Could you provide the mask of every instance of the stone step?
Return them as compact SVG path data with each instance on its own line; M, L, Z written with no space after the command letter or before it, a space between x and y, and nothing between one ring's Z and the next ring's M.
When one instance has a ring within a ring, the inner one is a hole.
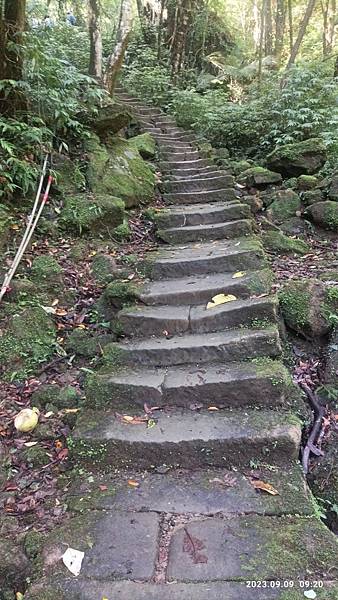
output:
M249 467L250 463L269 460L270 464L280 465L287 464L298 457L301 434L301 427L296 423L293 415L265 410L230 411L202 412L198 414L188 411L156 412L156 424L152 427L148 427L144 424L134 425L126 424L113 412L85 411L80 414L73 434L74 454L78 460L93 468L93 457L97 451L100 455L99 468L104 469L105 467L143 469L147 470L164 465L190 469L201 468L206 466L227 468L244 466Z
M173 151L171 150L175 149L179 151L188 150L194 149L193 148L192 144L187 141L168 140L168 139L162 142L158 142L159 147L161 151L168 152Z
M183 180L187 180L191 181L199 179L213 179L216 177L227 176L231 176L231 173L228 171L223 169L215 170L215 166L211 166L199 170L197 174L187 175L184 170L180 175L170 175L166 177L166 181L175 181L179 182Z
M271 284L266 271L262 271L254 272L250 271L241 278L233 278L232 274L226 273L219 273L208 275L197 275L176 279L151 281L151 283L144 285L139 293L139 297L140 301L147 305L196 305L209 302L216 295L221 293L230 294L243 299L247 298L254 294L270 293Z
M198 173L200 169L206 167L210 167L210 162L206 159L199 158L198 160L182 161L162 161L158 164L160 169L165 175L166 173L181 174L184 170L186 174L190 174L192 170L196 173Z
M193 226L187 226L176 228L162 229L157 231L158 237L164 241L171 244L178 244L196 241L203 241L221 239L233 239L240 236L243 236L252 234L252 220L235 220L231 222L212 224L204 224Z
M194 364L219 363L239 361L261 357L275 358L281 354L281 346L277 329L271 326L263 330L255 329L239 329L203 334L190 334L169 338L164 337L127 341L123 343L113 343L105 346L104 355L108 369L111 363L116 364L116 360L120 361L121 365L141 365L159 367L177 365Z
M196 137L194 134L186 133L182 133L171 135L160 133L154 132L153 134L156 139L159 143L165 143L166 141L173 142L178 141L187 142L196 142Z
M211 243L188 244L180 247L162 249L153 255L149 254L144 261L144 269L153 280L170 279L175 279L188 276L215 273L234 272L251 269L261 269L266 263L266 258L261 243L254 237L240 239L236 241L223 241L217 240Z
M166 181L163 186L165 192L172 193L180 193L200 191L208 191L222 189L234 186L234 178L230 175L217 175L217 176L210 178L203 178L203 177L196 179L182 179L178 181Z
M171 515L186 515L190 517L195 514L204 515L230 517L246 514L272 516L295 515L310 516L314 514L313 504L310 491L306 485L300 465L280 467L277 472L261 465L259 469L262 479L267 481L278 490L279 494L273 497L256 491L250 480L250 470L247 475L240 472L208 468L191 472L188 477L186 472L174 469L163 475L155 473L136 473L135 478L139 484L137 492L126 485L126 475L110 472L107 477L108 489L103 493L98 494L97 491L102 483L102 475L95 472L89 483L86 478L74 475L73 481L66 498L67 503L75 514L83 514L83 500L87 498L91 510L143 513L158 512ZM230 479L233 484L227 486L225 482Z
M165 151L160 148L161 158L170 162L173 161L178 161L182 162L191 161L200 159L200 155L198 151L191 148L190 150L184 151L179 150L175 152L171 150L169 151Z
M160 110L155 108L147 108L134 105L133 110L134 113L141 116L145 116L149 115L155 123L161 114L162 114Z
M245 204L240 204L237 200L236 202L222 203L203 204L180 206L176 206L173 208L167 208L160 211L156 214L155 221L158 228L173 227L179 227L226 222L250 217L250 207Z
M237 194L234 188L223 188L225 189L220 189L204 191L171 193L165 193L163 196L164 202L167 204L193 204L213 202L219 202L221 201L226 202L235 200L237 198Z
M206 304L191 307L187 306L137 306L121 310L118 315L119 324L125 336L136 337L162 336L166 331L169 335L182 334L189 331L193 333L207 333L221 331L245 325L251 327L275 322L277 318L277 301L275 297L263 297L238 300L222 304L211 309L206 309Z
M252 362L219 364L206 364L198 366L181 366L152 369L145 367L122 369L115 374L97 373L88 377L85 390L86 396L85 404L88 408L132 410L143 405L165 407L172 406L195 410L202 407L231 408L278 408L291 409L295 407L299 397L298 391L291 383L289 373L279 361L264 359Z

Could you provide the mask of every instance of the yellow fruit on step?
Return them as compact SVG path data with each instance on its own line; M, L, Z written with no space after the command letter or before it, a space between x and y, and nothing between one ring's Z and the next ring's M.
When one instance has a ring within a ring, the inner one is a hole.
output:
M36 407L32 409L28 408L20 411L16 416L14 422L15 427L17 431L21 432L25 432L25 433L33 431L36 426L37 426L39 417L39 411Z

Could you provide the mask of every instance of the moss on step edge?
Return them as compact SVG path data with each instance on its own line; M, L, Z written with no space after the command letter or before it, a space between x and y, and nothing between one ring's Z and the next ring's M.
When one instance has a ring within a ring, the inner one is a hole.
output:
M295 239L289 237L278 231L271 231L273 230L262 233L262 241L265 248L272 251L286 253L291 253L303 255L309 252L309 246L303 240Z

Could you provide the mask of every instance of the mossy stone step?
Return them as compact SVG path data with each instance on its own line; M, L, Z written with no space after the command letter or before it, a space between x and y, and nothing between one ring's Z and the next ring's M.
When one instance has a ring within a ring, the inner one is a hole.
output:
M215 177L204 179L202 175L200 179L183 179L179 181L166 181L163 185L164 191L169 193L176 192L189 192L206 190L207 191L219 189L224 189L230 187L234 185L234 180L233 176L229 175L216 174Z
M291 409L300 404L301 395L298 389L293 385L288 370L278 361L265 358L241 363L218 364L206 364L198 366L176 366L167 368L123 368L114 373L109 373L109 367L87 377L85 405L89 408L131 410L137 407L143 408L145 402L150 406L173 406L185 408L208 407L213 406L219 408L278 408Z
M263 268L267 261L262 247L257 238L252 237L238 239L237 241L231 240L225 241L217 240L211 243L205 242L194 244L189 244L173 248L162 249L145 259L143 264L146 271L153 280L170 279L206 274L245 271L250 269L257 270Z
M271 327L261 330L237 329L221 332L198 334L187 334L170 338L156 337L147 339L135 340L122 343L107 344L104 349L104 358L107 369L111 366L144 365L148 367L194 364L223 363L265 357L275 358L281 355L281 346L277 328Z
M199 170L198 174L186 175L185 170L179 175L170 175L166 177L166 181L170 181L179 182L183 180L192 181L199 179L213 179L217 177L224 176L231 176L231 172L222 169L216 170L218 168L214 166L210 166Z
M262 298L253 298L225 303L208 310L205 304L198 306L146 306L140 305L120 311L118 315L119 330L126 336L135 337L143 337L181 334L189 331L195 333L208 333L238 327L242 325L256 327L269 325L277 320L277 297L264 297Z
M157 227L162 228L190 226L204 225L227 222L250 217L250 207L245 204L240 204L238 200L226 204L222 202L218 203L168 207L164 209L156 211L154 218Z
M252 220L234 220L234 221L223 223L219 223L195 225L174 228L162 229L157 231L158 237L164 241L171 244L180 244L188 242L213 240L222 239L231 239L252 234Z
M161 159L169 162L173 161L180 162L192 161L200 159L200 155L198 151L193 149L182 151L180 149L176 152L172 150L168 151L164 151L160 147Z
M210 163L207 159L199 158L200 159L188 160L184 161L180 160L174 160L160 161L159 166L162 172L167 173L165 172L180 171L185 171L186 169L190 170L192 169L197 170L206 167L210 167Z
M250 460L256 462L269 460L270 464L287 465L298 457L301 434L300 424L292 415L267 410L257 411L248 409L245 413L234 411L201 412L197 414L190 411L157 412L154 426L150 427L145 424L129 425L113 412L85 411L79 417L73 436L74 455L79 462L103 469L112 465L116 468L150 469L163 465L185 468L223 467L249 467Z
M221 188L214 190L208 190L189 192L165 193L163 197L165 204L193 204L224 201L222 202L234 201L238 197L234 188Z
M159 142L173 141L182 142L194 142L196 141L196 137L197 136L192 133L185 132L181 132L177 134L169 134L161 133L156 130L156 131L151 132L154 138Z
M257 295L270 292L271 284L270 272L266 270L251 272L235 279L231 273L218 273L210 275L199 275L176 279L154 281L144 286L138 293L138 297L140 301L149 306L160 305L192 305L205 304L210 301L216 295L221 293L234 295L237 298L247 298L253 295Z

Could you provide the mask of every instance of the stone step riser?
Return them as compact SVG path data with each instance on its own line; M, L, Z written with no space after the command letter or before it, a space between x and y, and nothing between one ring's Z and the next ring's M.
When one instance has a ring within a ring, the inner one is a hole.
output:
M197 160L201 158L198 151L191 149L185 152L181 152L181 151L174 152L170 151L171 152L164 151L163 152L161 148L161 158L170 162L172 161L183 162Z
M181 175L190 174L193 170L196 175L204 168L210 167L210 162L206 159L197 159L199 160L185 161L162 161L159 163L159 167L164 174L169 173L177 175Z
M264 263L263 252L256 252L248 250L235 254L226 256L212 256L194 260L181 259L181 261L173 260L159 261L149 264L148 270L153 280L172 279L179 277L187 277L212 273L219 273L234 272L242 270L259 269Z
M162 339L150 348L141 344L139 348L132 348L127 345L119 345L124 352L124 364L135 365L143 365L149 367L164 367L178 365L216 363L225 363L263 357L277 358L281 353L281 348L277 332L267 331L254 331L254 335L244 335L240 338L222 342L216 339L206 341L194 346L194 340L188 345L184 338L178 338L175 346L166 348Z
M252 220L241 220L228 223L215 224L207 226L203 224L199 226L174 228L170 229L158 230L157 234L159 238L168 243L173 244L182 244L191 242L206 241L225 239L232 239L243 236L248 235L252 233Z
M169 210L167 215L163 210L164 215L159 214L156 219L156 226L161 229L173 227L208 225L218 223L222 223L250 217L250 206L236 202L231 203L218 205L196 205L196 211L187 210L186 212L182 211Z
M250 362L248 367L241 367L237 368L230 365L227 369L210 365L185 370L181 368L174 368L168 371L144 371L144 376L141 382L141 370L137 379L131 374L117 376L103 375L98 375L87 384L85 406L92 408L98 407L119 410L131 410L136 407L143 408L144 404L163 407L169 406L188 409L197 405L206 408L213 406L220 408L290 408L293 402L289 400L290 386L282 367L269 372L269 367L266 368L266 374L256 373L255 367L250 369Z
M183 307L178 311L174 306L172 310L163 311L156 309L152 311L146 308L128 311L121 311L118 316L119 324L125 336L144 338L154 336L160 337L166 330L171 336L186 333L208 333L217 332L244 326L250 327L273 323L277 322L277 303L273 300L264 298L259 300L245 301L237 301L225 304L213 309L206 309L205 305L191 308Z
M163 186L165 192L172 193L184 193L188 192L201 191L209 191L228 188L234 186L234 178L230 175L221 175L211 178L203 179L203 175L200 179L190 180L183 180L177 181L165 182Z
M214 202L218 202L222 201L227 202L236 200L237 197L236 192L233 188L224 188L224 189L204 191L200 192L167 193L163 195L163 201L168 205L190 204L194 204Z
M170 175L166 177L166 181L172 181L179 182L183 180L187 180L192 181L202 179L202 180L207 179L213 179L217 177L226 176L231 176L231 172L226 170L219 170L215 171L213 167L206 167L206 168L199 170L198 174L188 175L183 172L181 175Z
M213 296L221 293L234 295L238 298L243 299L249 298L251 294L251 277L250 276L230 282L223 283L220 276L214 283L211 278L202 285L193 286L193 282L184 286L180 289L175 288L172 292L169 285L163 290L156 292L152 285L146 286L143 293L140 293L139 299L148 306L161 305L179 306L180 305L196 305L205 304L210 301Z
M181 143L190 142L196 142L196 136L193 134L185 133L181 133L173 135L171 135L159 133L154 132L153 134L154 138L158 141L159 144L164 144L167 142L173 143L176 142L183 142Z
M167 153L188 152L197 150L189 143L182 142L179 144L176 142L171 143L167 142L164 144L157 144L159 145L159 149L161 154Z

